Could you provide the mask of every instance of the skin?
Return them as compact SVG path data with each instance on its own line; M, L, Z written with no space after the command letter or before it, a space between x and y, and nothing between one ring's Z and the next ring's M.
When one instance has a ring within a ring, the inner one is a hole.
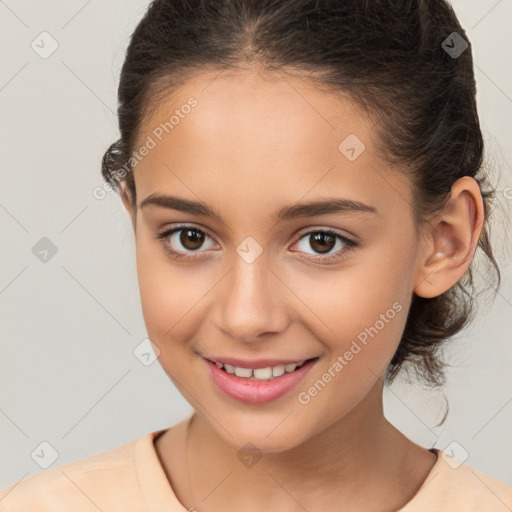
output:
M203 72L185 82L142 123L139 145L192 96L199 102L134 168L138 204L134 205L127 188L120 193L135 232L137 268L144 319L150 339L160 349L159 363L195 410L188 442L188 483L185 450L185 420L167 431L154 443L163 468L181 504L201 511L326 510L342 502L348 511L397 511L416 494L437 459L435 455L408 439L385 419L382 405L383 377L403 332L413 292L422 297L435 297L453 286L470 266L484 219L483 202L477 182L467 176L454 183L451 198L445 209L428 223L420 237L416 233L411 206L413 198L407 177L385 163L376 150L374 124L349 98L324 91L299 78L250 66L235 73ZM254 358L273 357L294 359L321 358L299 386L279 399L263 404L246 404L227 397L212 382L201 354ZM283 206L329 197L355 199L374 206L379 213L327 214L275 223L271 215ZM364 330L373 325L396 302L403 307L307 405L298 402L298 393L311 387ZM154 192L207 202L221 217L221 221L154 206L140 208L141 201ZM207 234L202 246L182 244L178 234L166 240L177 252L195 252L191 261L176 261L154 235L184 222ZM326 262L347 249L343 242L333 243L325 256L304 231L332 228L360 245L337 261ZM349 161L337 147L350 134L355 134L367 147L355 161ZM250 264L235 251L248 235L254 238L264 251ZM236 454L250 441L263 456L251 467L244 466ZM326 259L312 262L315 255Z

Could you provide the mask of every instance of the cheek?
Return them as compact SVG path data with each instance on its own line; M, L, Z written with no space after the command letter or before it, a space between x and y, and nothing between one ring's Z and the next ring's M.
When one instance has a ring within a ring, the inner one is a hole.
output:
M326 356L325 361L301 388L298 400L308 410L309 404L318 409L330 412L323 420L327 425L346 414L368 394L379 378L384 378L385 372L398 346L406 321L410 298L406 281L400 279L401 273L399 268L388 268L386 273L381 267L358 265L335 274L320 287L312 282L308 286L308 307L315 312L316 319L308 327L325 348Z
M391 357L396 349L405 324L409 298L401 286L387 286L385 281L380 283L375 280L379 275L372 276L370 271L359 274L355 272L343 274L329 284L329 292L319 291L308 293L307 305L320 321L309 327L327 347L332 360L352 349L352 342L358 342L361 348L357 357L366 366L374 364L378 367L381 360ZM315 283L318 287L318 278ZM358 351L357 346L353 350ZM352 357L348 354L347 359Z
M143 316L150 339L159 347L167 343L172 339L176 345L181 339L185 340L193 335L193 330L200 325L196 318L201 314L201 299L211 287L198 271L172 262L158 243L139 235L136 245L137 272Z
M339 356L346 356L348 373L356 371L356 367L372 368L375 373L381 374L391 359L399 343L406 321L412 293L412 252L406 253L401 249L402 244L376 246L353 259L354 263L333 272L329 272L323 277L317 272L307 277L303 282L304 288L308 290L306 303L317 319L310 328L328 349L330 361L334 361Z

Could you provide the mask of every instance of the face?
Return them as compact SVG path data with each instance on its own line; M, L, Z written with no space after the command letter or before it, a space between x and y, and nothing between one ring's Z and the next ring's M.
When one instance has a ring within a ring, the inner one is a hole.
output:
M348 98L323 91L298 78L248 69L231 75L206 72L187 81L145 121L137 143L153 146L134 168L137 197L136 215L126 196L122 198L135 224L137 268L144 319L150 340L158 347L160 363L179 390L218 435L235 448L251 441L263 451L290 449L343 420L377 388L398 345L411 301L418 251L411 206L411 189L406 177L387 166L377 155L372 122ZM258 403L237 400L224 392L214 383L206 358L221 360L228 357L249 360L273 359L295 361L317 358L294 386L278 398ZM208 205L217 217L151 203L140 206L148 197L168 196ZM367 209L296 209L300 205L329 200L364 203ZM277 218L277 213L292 206L287 215ZM174 115L172 128L161 128Z

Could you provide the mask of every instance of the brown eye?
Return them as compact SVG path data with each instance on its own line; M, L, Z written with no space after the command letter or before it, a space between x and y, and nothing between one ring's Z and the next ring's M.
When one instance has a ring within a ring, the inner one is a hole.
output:
M309 242L312 248L316 251L322 254L328 252L333 249L336 243L336 238L328 233L323 232L319 232L314 234L309 235L310 237Z
M186 249L190 250L194 250L199 249L204 242L205 237L203 233L195 229L182 229L179 237L179 241Z
M165 250L178 259L193 257L207 251L199 249L209 249L208 244L204 242L209 239L211 244L210 248L215 246L215 243L211 237L201 230L192 226L183 226L168 230L156 235L156 237L162 244Z
M311 255L308 259L311 259L323 262L334 262L340 260L346 256L359 245L354 241L331 229L324 230L318 229L316 230L311 230L303 234L296 244L301 251Z

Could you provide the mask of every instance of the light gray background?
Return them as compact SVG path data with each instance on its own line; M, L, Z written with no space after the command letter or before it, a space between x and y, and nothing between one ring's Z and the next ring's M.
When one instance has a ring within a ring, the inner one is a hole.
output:
M101 201L92 196L94 188L103 186L99 168L104 151L118 136L115 113L118 78L129 37L148 5L148 0L95 0L37 1L0 1L1 65L0 69L1 161L0 219L1 227L0 304L2 332L0 366L0 439L1 453L0 488L43 470L30 455L45 440L59 452L53 467L114 448L148 432L170 426L188 415L192 410L156 362L146 368L132 353L146 336L138 294L133 236L129 220L116 193L107 192ZM448 373L448 386L443 390L450 403L450 413L444 427L434 428L444 412L444 395L400 381L384 391L386 416L411 439L427 447L456 447L455 456L468 451L466 463L512 486L512 378L511 374L512 276L510 247L503 241L508 225L512 199L511 158L512 81L511 66L512 0L457 0L453 5L473 44L480 116L490 164L496 169L502 212L494 223L493 244L504 274L503 286L494 303L483 304L474 324L451 343L446 357L454 366ZM43 30L49 32L60 46L51 56L44 60L30 46ZM42 237L48 237L59 251L44 264L31 251Z

